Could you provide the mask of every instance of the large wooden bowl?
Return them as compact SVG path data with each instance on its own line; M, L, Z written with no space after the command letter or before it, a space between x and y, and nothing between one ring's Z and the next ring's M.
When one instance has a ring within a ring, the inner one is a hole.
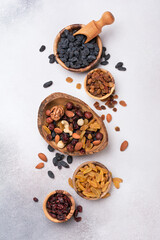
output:
M88 200L97 200L103 198L109 191L111 186L112 180L112 178L110 172L109 173L109 183L108 187L105 192L103 192L99 198L90 198L82 194L82 192L79 192L76 186L75 180L76 180L75 176L76 176L80 169L81 168L85 166L90 163L95 164L93 165L97 165L108 170L102 163L95 161L87 161L89 162L85 162L80 165L75 171L72 178L73 184L74 189L79 196Z
M57 62L64 68L67 70L75 72L83 72L88 71L96 65L99 61L101 57L102 51L102 42L99 36L95 37L97 38L97 43L99 48L99 52L96 59L86 67L84 68L75 69L73 68L68 68L61 60L58 55L57 49L61 34L63 33L65 29L69 30L70 31L74 30L78 30L82 28L82 27L86 25L80 24L73 24L71 25L70 25L62 29L58 34L55 39L54 44L54 48L53 46L54 53L56 57Z
M111 73L108 71L104 69L100 68L98 68L91 70L86 76L84 82L84 88L87 94L91 97L97 100L102 100L106 99L112 94L115 89L115 82L113 77ZM105 73L108 73L110 76L114 84L114 85L111 89L110 93L107 94L101 97L97 97L91 94L87 89L87 80L88 74L89 74L97 70L99 69Z
M67 151L66 147L62 149L58 148L54 141L48 141L46 138L47 134L42 127L42 126L46 124L46 117L45 113L47 109L52 109L50 108L56 105L64 105L68 102L70 101L74 103L75 105L79 105L82 107L82 111L90 111L96 119L99 124L101 127L100 133L101 132L103 133L103 137L102 141L98 146L94 146L93 148L85 152L86 155L91 154L98 152L102 150L107 146L108 142L108 136L106 128L101 118L84 102L79 99L67 94L58 92L50 95L42 101L42 102L39 108L38 115L38 128L41 135L48 144L59 151L65 154L67 154L75 156L79 156L82 155L78 152L75 152L71 153Z
M54 191L48 194L45 199L43 203L43 210L46 217L51 221L56 223L60 223L68 221L73 215L75 210L75 202L72 196L67 192L63 190L57 190L55 191ZM46 206L47 200L48 202L49 197L57 193L61 193L64 194L70 199L72 204L71 209L69 213L64 220L59 220L55 218L51 217L51 216L48 212Z

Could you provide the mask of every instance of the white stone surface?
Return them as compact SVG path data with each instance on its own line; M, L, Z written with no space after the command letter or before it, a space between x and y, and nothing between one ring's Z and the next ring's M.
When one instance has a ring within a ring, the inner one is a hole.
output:
M0 6L0 144L0 240L27 240L76 239L93 240L100 239L123 240L160 240L160 189L159 185L160 149L159 145L160 121L159 103L160 99L160 74L159 70L160 54L160 17L160 0L137 0L133 1L123 0L76 1L70 0L35 0L0 0ZM110 110L98 112L100 115L112 112L113 120L109 125L105 122L109 135L109 145L103 152L90 156L75 159L70 169L57 170L52 164L53 153L48 152L47 145L40 135L37 128L37 112L41 101L50 94L58 91L68 93L80 98L92 106L94 101L85 94L84 87L81 91L75 88L77 82L83 83L85 74L77 74L66 71L57 64L48 64L48 55L52 52L54 39L59 30L72 23L87 23L93 19L98 19L105 10L110 10L115 15L116 21L112 26L105 27L101 35L103 43L111 55L110 64L104 67L112 73L115 78L117 93L119 97L127 102L127 109L119 106L116 114ZM88 160L98 160L107 166L115 176L121 177L124 181L119 190L112 188L110 198L94 202L81 199L68 185L67 181L79 164ZM54 189L64 189L70 192L75 199L77 204L81 204L84 209L81 223L76 223L73 219L65 224L55 224L46 219L43 213L42 204L46 195ZM37 156L38 152L44 152L49 160L44 169L38 171L34 167L39 161ZM123 61L127 68L127 72L120 72L113 67L119 61ZM119 149L121 143L125 138L129 141L129 148L122 153ZM47 89L42 88L43 83L53 79L54 85ZM47 175L47 170L52 170L55 174L55 180L50 179ZM70 75L75 81L69 85L64 79ZM46 52L40 53L39 49L42 44L47 46ZM118 125L122 128L120 132L115 132L114 127ZM35 195L40 201L36 204L32 199Z

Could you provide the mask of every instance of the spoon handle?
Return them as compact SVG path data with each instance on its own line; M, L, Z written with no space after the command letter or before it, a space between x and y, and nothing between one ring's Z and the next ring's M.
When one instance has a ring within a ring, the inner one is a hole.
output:
M103 26L112 24L114 21L114 17L111 12L105 11L107 12L104 12L100 20L96 21L95 22L95 23L97 27L100 31L100 33Z

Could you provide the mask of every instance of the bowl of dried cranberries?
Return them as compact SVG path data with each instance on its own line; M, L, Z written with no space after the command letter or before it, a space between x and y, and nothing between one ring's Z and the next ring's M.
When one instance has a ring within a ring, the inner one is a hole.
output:
M75 202L72 196L67 192L63 190L57 190L48 194L45 199L43 203L43 210L45 215L49 220L53 222L60 223L68 221L73 215L75 210Z

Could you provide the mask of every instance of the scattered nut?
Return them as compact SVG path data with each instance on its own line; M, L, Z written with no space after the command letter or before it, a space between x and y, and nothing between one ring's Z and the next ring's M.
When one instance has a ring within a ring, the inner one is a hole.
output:
M42 161L47 162L47 158L45 154L41 153L39 153L38 156Z

